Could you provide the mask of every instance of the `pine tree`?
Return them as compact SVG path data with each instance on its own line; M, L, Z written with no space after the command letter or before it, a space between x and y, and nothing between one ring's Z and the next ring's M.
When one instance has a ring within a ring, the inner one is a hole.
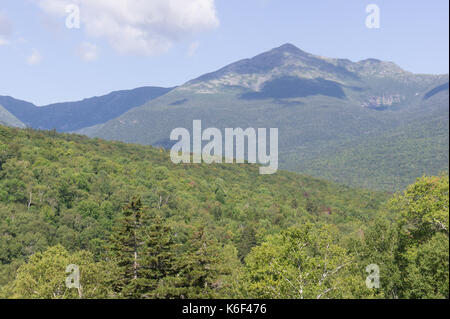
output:
M192 236L188 243L188 251L184 257L178 262L181 278L179 282L180 289L178 290L182 292L182 297L191 298L206 298L214 296L214 290L217 284L216 281L218 277L219 273L217 266L219 263L221 247L215 241L208 238L203 228L199 228Z
M139 281L146 290L143 297L148 298L166 298L177 297L171 278L177 275L176 260L176 253L177 245L174 244L170 227L166 226L162 218L155 213L149 215L149 226L145 228L144 232L145 241L144 246L143 265L141 269L141 277Z
M121 297L132 298L139 298L142 290L139 285L140 271L141 271L142 249L144 245L142 238L142 229L144 225L144 216L146 213L139 198L133 198L129 204L124 207L123 212L123 216L119 218L113 230L113 234L111 238L111 249L118 266L119 272L117 278L113 283L115 289Z
M153 211L149 211L143 207L140 199L134 199L124 208L123 217L119 219L111 237L112 250L116 260L119 271L117 280L113 283L120 296L126 298L166 298L171 287L165 287L163 281L165 278L174 274L175 252L176 247L173 242L170 228L165 225L163 220Z
M243 261L253 247L257 245L256 231L255 231L254 227L250 226L246 226L243 230L238 243L237 244L238 254L239 260Z

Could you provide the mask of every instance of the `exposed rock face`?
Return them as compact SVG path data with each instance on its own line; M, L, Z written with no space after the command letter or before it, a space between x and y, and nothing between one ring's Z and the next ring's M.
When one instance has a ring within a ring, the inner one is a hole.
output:
M394 63L371 59L354 62L347 59L335 59L315 55L305 52L291 44L286 44L249 59L240 60L214 72L206 74L187 83L180 89L200 93L216 93L226 87L239 87L259 91L263 88L265 83L281 77L291 76L307 79L323 79L340 83L357 82L363 78L407 77L413 74L403 70Z
M370 96L369 99L361 104L362 107L373 108L379 108L391 106L398 104L405 100L405 96L398 94L392 94L390 95L374 96Z

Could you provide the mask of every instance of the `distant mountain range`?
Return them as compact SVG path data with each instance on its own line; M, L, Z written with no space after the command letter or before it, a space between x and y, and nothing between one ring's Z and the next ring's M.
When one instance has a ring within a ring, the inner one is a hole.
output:
M150 87L143 87L131 90L116 91L103 96L90 98L74 102L58 103L39 107L31 103L15 99L8 96L0 96L0 107L0 122L14 126L26 126L38 129L50 130L55 129L61 132L68 132L103 123L113 119L121 115L131 109L169 92L172 88ZM4 115L2 114L7 111L10 116Z
M142 89L146 94L129 91L73 103L65 103L39 108L23 103L8 103L12 98L1 98L0 121L14 123L18 120L28 126L47 129L55 128L60 131L72 131L106 139L168 147L172 145L169 136L172 129L178 127L191 128L193 119L201 119L204 127L255 127L279 127L280 164L282 168L322 177L349 185L395 191L411 183L416 177L448 170L449 122L448 75L413 74L402 69L394 63L371 59L355 62L345 59L326 58L305 52L289 43L254 57L236 62L216 71L202 76L174 89L152 88Z

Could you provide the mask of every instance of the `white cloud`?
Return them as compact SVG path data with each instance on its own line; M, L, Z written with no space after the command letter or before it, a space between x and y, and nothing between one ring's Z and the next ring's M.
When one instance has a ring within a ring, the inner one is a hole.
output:
M32 66L40 64L42 60L42 56L41 55L37 49L33 49L31 54L27 59L27 63Z
M96 60L98 57L99 53L99 49L97 45L88 42L84 42L79 45L79 46L76 51L76 55L86 62L90 62Z
M188 49L188 53L187 53L190 57L194 56L200 44L198 41L196 41L191 43Z
M214 0L87 0L40 0L39 4L43 11L57 17L66 17L66 6L70 4L77 4L80 9L81 28L91 37L106 38L112 47L121 53L129 53L147 55L157 54L166 51L176 42L198 32L215 28L220 24L216 14Z
M0 12L0 46L9 44L9 40L8 39L9 37L12 33L12 25L8 17L4 12Z

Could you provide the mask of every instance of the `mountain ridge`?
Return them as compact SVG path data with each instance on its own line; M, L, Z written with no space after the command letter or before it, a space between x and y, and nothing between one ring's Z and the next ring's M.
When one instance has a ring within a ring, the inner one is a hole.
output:
M403 70L395 64L374 59L366 59L358 62L314 56L291 45L285 45L248 59L241 60L187 82L168 93L139 107L132 109L118 118L98 126L78 132L96 137L133 143L148 144L170 148L173 143L169 139L171 129L178 127L191 128L193 119L201 119L204 126L222 129L229 127L279 127L280 168L301 172L307 172L316 177L327 178L354 186L361 186L392 191L397 190L411 183L424 172L434 176L449 167L441 161L434 166L418 167L398 172L399 176L385 177L389 182L380 182L383 176L370 170L377 165L367 163L367 168L361 167L364 174L357 178L349 178L331 170L330 165L320 160L324 155L336 161L344 150L340 147L351 148L352 143L363 146L366 139L373 141L377 139L386 140L386 136L396 136L394 132L408 123L428 125L431 114L449 122L445 118L448 107L448 90L438 91L431 104L423 99L426 93L448 81L448 75L427 75L415 74ZM395 157L395 162L380 161L379 171L396 171L384 166L410 166L409 158ZM444 150L433 148L431 156L445 160L449 156L443 154ZM313 160L324 164L309 171L307 165ZM427 140L430 144L438 137L429 130ZM352 150L352 154L359 154L362 163L366 163L362 151ZM412 163L430 163L419 159L423 156L418 153ZM401 136L406 141L414 136ZM370 142L375 148L378 143Z
M26 125L38 129L55 129L62 132L69 132L93 125L100 124L117 117L134 107L141 105L172 90L173 88L152 87L149 86L126 90L113 91L105 95L88 98L78 101L55 103L43 106L37 106L32 103L21 100L8 96L0 96L0 103L9 112L21 121Z
M173 143L169 138L171 130L178 127L191 128L193 120L200 119L205 127L215 127L221 129L228 127L279 127L280 168L311 174L315 177L326 178L352 186L395 191L411 183L422 174L435 175L448 169L448 134L442 135L448 122L448 74L439 75L415 74L404 70L394 63L371 58L355 62L345 59L328 58L308 53L289 43L250 58L237 61L165 92L139 105L127 105L127 111L109 120L79 127L71 131L94 137L170 148ZM399 150L399 157L382 154L379 163L370 163L363 154L378 154L379 141L387 141L396 136L400 136L404 146L381 148L390 152ZM360 165L361 176L349 176L359 170L346 170L344 175L337 170L344 165L341 154L352 154L352 162ZM440 146L428 148L431 153L426 155L410 151L416 140ZM419 131L423 131L423 136L417 137L410 125L415 125ZM441 123L439 127L429 125L433 120ZM430 162L430 158L440 159L434 163ZM405 127L405 135L398 134ZM394 167L407 167L398 171ZM390 171L391 177L382 173ZM367 150L366 144L375 149Z

